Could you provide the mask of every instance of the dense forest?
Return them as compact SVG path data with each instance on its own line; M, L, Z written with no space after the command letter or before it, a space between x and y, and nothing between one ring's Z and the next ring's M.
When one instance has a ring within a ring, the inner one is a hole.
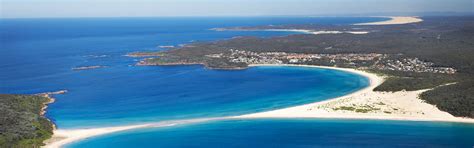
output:
M42 116L42 110L45 105L50 102L50 98L41 96L33 95L14 95L0 94L0 147L4 148L15 147L21 148L28 147L39 147L43 145L43 141L50 138L53 133L53 124L46 118Z
M365 34L352 34L348 33L334 34L321 34L317 35L303 34L269 38L247 37L241 37L213 42L196 43L160 52L160 58L147 58L149 64L155 61L164 62L156 59L166 59L175 63L201 63L209 67L233 67L243 67L242 63L229 63L227 59L211 58L205 56L211 54L227 53L230 49L257 52L276 52L316 54L336 54L353 53L366 54L373 53L397 55L401 58L417 58L423 61L431 62L438 66L452 67L458 70L456 74L415 73L390 70L365 69L370 71L388 76L387 80L374 90L379 91L393 91L408 90L431 89L419 97L424 100L456 116L474 118L474 97L473 93L474 87L474 16L460 16L458 17L423 17L423 22L419 23L399 25L366 26L338 25L331 26L305 25L263 26L220 29L218 30L248 30L271 29L302 29L348 31L366 31L371 33ZM300 63L305 64L319 65L317 63ZM350 68L363 68L364 65ZM444 86L439 85L452 84Z

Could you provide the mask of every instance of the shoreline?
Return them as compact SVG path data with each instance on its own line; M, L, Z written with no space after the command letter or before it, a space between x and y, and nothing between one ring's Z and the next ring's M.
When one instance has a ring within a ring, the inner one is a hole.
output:
M49 123L50 121L53 131L57 129L56 126L53 121L45 116L46 112L47 112L48 104L54 103L55 101L55 97L54 99L53 95L64 94L68 92L67 90L61 90L53 92L49 92L34 94L35 95L47 98L48 100L48 101L42 104L41 113L40 111L40 116L44 117Z
M132 125L128 126L112 127L97 128L85 129L63 130L59 129L55 129L53 133L53 137L44 142L46 145L42 147L49 148L59 148L67 144L68 144L85 139L96 136L101 135L128 130L131 129L137 129L139 128L152 127L148 124L143 124L141 125Z
M314 107L328 104L361 95L365 96L368 93L373 93L378 94L382 92L375 92L372 90L384 81L384 78L375 74L355 69L324 66L305 65L283 64L253 64L248 67L271 66L279 66L302 67L319 68L337 70L348 72L364 76L369 79L370 83L369 86L355 92L342 96L322 101L280 109L235 116L212 118L205 118L171 121L165 121L153 123L147 123L135 125L109 127L80 129L70 129L66 130L58 129L54 130L54 134L52 138L46 141L45 148L57 148L75 142L92 137L118 132L135 129L146 128L172 126L180 124L203 122L213 120L236 119L253 119L276 118L302 118L325 119L342 119L375 120L389 120L412 121L446 122L474 123L474 119L455 117L446 112L440 111L433 105L425 103L420 99L414 98L420 100L425 105L433 108L439 111L438 113L443 113L442 118L412 116L413 117L398 116L395 114L380 115L379 113L374 114L338 112L323 112L320 108L316 109ZM427 90L411 91L409 95L414 95L416 96ZM386 94L390 96L390 92ZM322 109L328 109L327 107Z
M210 121L215 120L219 120L228 119L228 117L219 117L215 118L206 118L190 119L180 120L162 121L151 123L147 123L131 125L120 126L108 127L90 128L80 129L54 129L54 136L44 142L46 144L43 148L59 148L65 145L93 137L119 132L135 129L151 128L160 127L165 127L178 125L196 123Z
M352 24L355 25L399 25L403 24L418 23L423 21L424 20L415 16L379 16L385 18L390 18L390 20L375 22L362 23ZM378 15L377 17L379 17Z
M326 34L342 34L344 33L358 35L367 34L371 32L365 31L327 31L323 30L317 31L318 30L300 29L265 29L261 31L265 31L280 32L297 32L305 34L321 35Z

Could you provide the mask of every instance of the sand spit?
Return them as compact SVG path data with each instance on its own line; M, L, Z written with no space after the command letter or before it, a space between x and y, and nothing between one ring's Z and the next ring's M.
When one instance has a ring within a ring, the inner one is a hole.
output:
M67 144L68 144L85 139L92 137L113 133L118 132L125 131L133 129L147 128L162 127L174 126L176 125L187 124L217 120L227 119L225 118L200 118L198 119L179 120L165 121L152 123L133 125L124 126L106 127L96 128L74 129L59 129L55 130L52 138L45 141L46 145L43 147L48 148L59 148Z
M391 19L390 20L377 22L362 23L354 24L355 25L389 25L406 24L422 22L423 20L417 17L409 16L390 16L392 17L387 17Z

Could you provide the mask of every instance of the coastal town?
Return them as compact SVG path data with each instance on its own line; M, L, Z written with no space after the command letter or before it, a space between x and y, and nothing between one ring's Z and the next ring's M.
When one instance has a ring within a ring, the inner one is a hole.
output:
M434 66L435 63L423 61L417 58L400 58L399 55L383 54L372 53L366 54L356 54L352 53L346 54L310 54L298 53L276 52L262 52L260 53L244 50L229 49L230 52L205 55L209 58L227 59L231 62L236 63L245 63L249 65L254 64L294 64L317 65L331 66L348 67L353 67L368 68L380 70L389 70L411 72L420 72L450 74L456 73L456 69L449 67L444 67Z

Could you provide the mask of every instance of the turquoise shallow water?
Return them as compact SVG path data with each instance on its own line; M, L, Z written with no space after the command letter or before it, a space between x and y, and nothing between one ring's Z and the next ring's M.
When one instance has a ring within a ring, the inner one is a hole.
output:
M84 79L82 83L91 83L91 86L74 88L64 95L58 95L58 99L64 99L64 101L51 104L49 114L61 128L66 128L104 126L134 124L138 123L180 119L236 115L280 108L313 102L338 96L355 91L368 85L368 80L364 77L349 73L331 70L293 67L256 67L239 71L218 71L205 69L201 66L180 66L176 67L133 67L129 69L145 69L150 71L139 71L109 74L100 70L90 72L95 73L100 71L96 79ZM136 79L142 79L147 81L140 81L120 78L129 76Z
M238 120L216 121L186 125L180 125L173 127L153 128L122 132L98 137L67 145L68 148L111 147L466 147L468 148L474 146L474 126L469 124L451 123L427 122L399 121L355 120L300 119L260 119L256 120Z

